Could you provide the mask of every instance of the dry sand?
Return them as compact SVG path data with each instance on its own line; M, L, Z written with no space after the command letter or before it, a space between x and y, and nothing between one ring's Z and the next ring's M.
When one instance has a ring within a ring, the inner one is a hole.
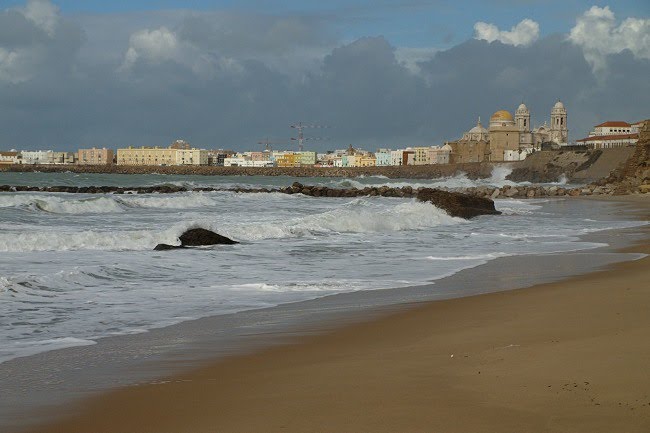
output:
M156 384L131 387L100 396L69 410L70 418L32 431L53 433L288 432L650 432L650 256L636 261L621 263L600 272L525 289L429 303L364 324L353 325L329 334L304 338L295 344L274 348L250 355L233 357ZM640 200L644 218L650 219L650 200ZM646 242L628 251L650 253L650 245Z

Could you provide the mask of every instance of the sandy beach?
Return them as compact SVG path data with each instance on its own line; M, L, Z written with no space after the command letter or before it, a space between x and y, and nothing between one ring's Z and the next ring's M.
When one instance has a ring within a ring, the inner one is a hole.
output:
M296 343L231 358L151 384L123 388L86 401L66 411L70 417L29 431L50 433L203 432L495 432L508 431L547 432L645 432L650 430L650 347L647 343L650 336L650 256L634 261L615 264L602 271L529 288L428 303L366 323L355 324L327 334L300 338ZM637 216L650 220L650 200L633 196L636 207L644 210ZM650 245L646 241L625 251L650 254Z

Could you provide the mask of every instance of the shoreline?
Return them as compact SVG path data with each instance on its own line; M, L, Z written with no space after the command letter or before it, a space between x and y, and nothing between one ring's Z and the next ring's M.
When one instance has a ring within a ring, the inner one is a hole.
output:
M345 329L350 328L354 328L360 326L371 326L370 323L378 323L387 320L395 314L399 315L404 314L408 315L410 311L414 311L423 308L430 304L435 304L439 302L446 302L448 301L422 302L417 301L415 302L411 302L405 305L397 305L393 304L388 310L380 308L374 312L366 310L362 318L355 318L352 322L348 321L346 326L341 330L337 330L333 331L335 334L341 332L346 332ZM290 344L287 346L281 346L280 348L262 349L262 352L255 352L251 355L243 355L243 358L259 356L259 353L265 353L269 351L281 350L293 350L294 345L296 340L303 341L297 346L301 346L305 341L309 341L313 339L325 338L332 330L331 328L323 327L323 324L315 323L315 329L311 330L308 328L302 327L303 331L307 331L307 335L313 332L319 333L326 332L326 336L320 335L315 337L309 336L305 337L305 333L297 333L299 334L292 333L288 335L281 336L275 344ZM115 393L128 392L136 392L143 387L137 386L135 387L130 387L120 390L112 391L107 394L100 395L99 397L94 397L89 401L100 401ZM647 205L647 200L643 200L642 198L638 197L625 198L623 199L618 197L612 198L606 201L637 202L640 200ZM488 268L498 266L494 263L497 261L501 264L510 262L507 260L502 260L498 259L485 265L478 266L481 268ZM225 361L218 361L217 364L227 363L231 360L236 358L239 359L241 355L234 355L234 358L226 356ZM354 323L360 320L366 323L360 325ZM469 297L459 298L459 300L473 298L476 296L471 296ZM399 312L402 310L408 307L407 311L405 313ZM142 385L146 388L158 385ZM376 314L380 314L380 318L378 320ZM179 377L173 373L171 377ZM388 317L381 318L381 316L385 316L388 313ZM47 431L60 431L55 429L56 430L44 430ZM76 431L74 430L60 430L63 431ZM563 256L570 253L562 253ZM481 296L491 296L489 295L478 295ZM347 315L348 319L350 319L349 314ZM498 292L502 294L507 292ZM236 429L232 431L241 431ZM96 430L100 432L105 430ZM156 430L159 431L167 431L165 430ZM647 229L643 231L647 233ZM514 259L514 263L518 262ZM504 284L508 284L507 280ZM148 430L140 430L144 432ZM352 326L348 323L353 323ZM266 430L258 430L261 431L268 431ZM111 431L110 429L104 431ZM640 207L642 206L638 205L636 206ZM589 254L589 251L585 252ZM555 282L550 284L556 284ZM527 290L526 288L521 290ZM208 321L203 323L209 323ZM41 431L40 429L35 431ZM242 431L248 431L247 429ZM86 403L82 403L82 405Z

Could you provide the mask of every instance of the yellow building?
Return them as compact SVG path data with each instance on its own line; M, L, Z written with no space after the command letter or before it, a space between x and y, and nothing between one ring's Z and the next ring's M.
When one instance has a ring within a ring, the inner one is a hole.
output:
M429 155L429 150L432 148L428 147L415 147L414 149L413 147L414 153L414 165L425 165L430 164Z
M208 165L208 151L204 149L176 149L176 165Z
M358 157L357 166L360 167L369 167L376 166L376 158L373 156L368 155L364 156Z
M153 147L142 147L138 148L131 147L117 150L117 165L146 165L151 166L176 165L176 159L177 149Z
M489 149L490 151L489 160L495 162L507 161L510 160L509 155L517 150L518 153L520 146L520 131L514 120L512 115L506 110L501 110L494 113L490 119L489 134Z
M280 155L276 158L276 162L278 167L296 167L300 166L300 155L293 153L288 152Z

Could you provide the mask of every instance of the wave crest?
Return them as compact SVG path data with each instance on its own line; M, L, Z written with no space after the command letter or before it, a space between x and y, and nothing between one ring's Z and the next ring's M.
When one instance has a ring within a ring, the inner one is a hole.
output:
M92 250L152 250L158 243L178 244L178 237L185 231L192 228L201 227L211 230L240 241L250 241L320 235L335 235L345 233L363 233L419 230L444 225L463 223L462 219L451 217L443 211L428 203L421 203L414 200L404 203L386 205L363 199L357 199L331 210L291 219L292 220L254 223L217 224L214 220L206 219L178 223L164 230L97 231L91 230L68 232L41 231L14 233L0 233L0 251L14 252L29 251Z
M22 208L37 212L39 211L57 214L95 214L124 212L131 208L152 208L175 209L196 208L216 205L217 201L210 194L193 192L191 193L165 196L156 194L146 195L127 195L117 196L111 195L95 197L71 198L55 195L19 194L0 196L0 208Z

